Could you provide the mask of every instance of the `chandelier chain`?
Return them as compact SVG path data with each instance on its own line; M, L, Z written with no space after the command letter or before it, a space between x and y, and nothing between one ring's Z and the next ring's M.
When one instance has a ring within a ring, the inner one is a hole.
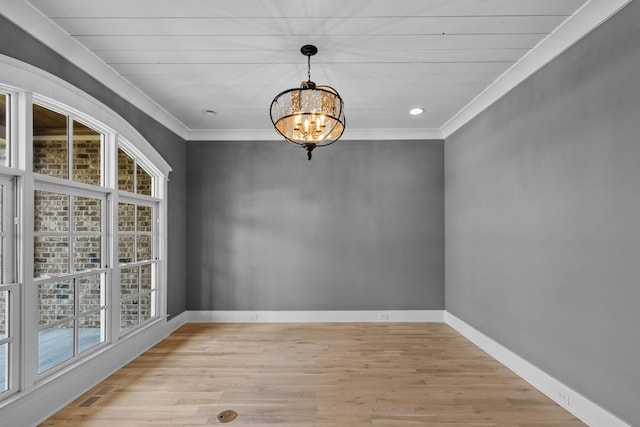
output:
M310 66L310 60L311 56L309 55L307 56L308 60L308 80L310 83L311 79Z

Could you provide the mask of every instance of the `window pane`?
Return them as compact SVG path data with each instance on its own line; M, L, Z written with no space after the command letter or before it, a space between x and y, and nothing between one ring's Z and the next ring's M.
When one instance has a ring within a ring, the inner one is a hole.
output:
M103 332L104 324L103 320L105 317L103 309L102 311L93 313L83 316L79 320L79 352L85 351L99 344L103 341L104 334Z
M151 290L154 288L153 283L152 269L154 268L154 265L144 265L140 267L140 283L142 292Z
M119 203L118 210L118 231L135 231L135 205L123 203Z
M151 196L152 194L152 183L153 181L151 175L146 172L139 164L136 168L137 178L137 193L139 194Z
M8 146L7 142L9 138L9 130L8 123L10 123L9 116L9 111L8 104L9 96L5 94L0 94L0 165L9 166L8 161Z
M7 338L8 334L9 304L8 306L9 296L9 291L0 291L0 340Z
M101 145L102 135L94 130L80 123L74 121L73 124L73 175L72 179L75 181L95 185L101 185L101 168L102 164L101 157Z
M123 296L135 294L139 293L138 278L139 267L135 267L131 268L125 268L121 269L120 276L120 292Z
M54 283L41 284L38 286L39 308L39 325L43 326L74 315L74 295L73 280L67 280Z
M135 237L132 235L126 235L120 234L118 238L118 260L120 264L135 262L134 261Z
M74 221L73 228L75 232L101 232L101 201L97 199L77 196L73 196L73 207Z
M67 116L58 113L33 103L33 171L39 173L66 179L69 177L68 170L68 143Z
M73 357L74 349L74 322L72 321L67 323L48 329L39 332L38 339L38 363L39 365L38 372L41 373Z
M87 276L76 279L76 285L78 286L79 304L79 309L80 313L94 309L96 309L104 305L103 286L102 275L96 275L94 276Z
M137 206L137 232L152 232L152 207L148 206Z
M5 213L4 212L4 200L5 186L4 184L0 184L0 218L4 218ZM4 221L0 219L0 233L5 230L4 229Z
M139 303L139 309L140 313L141 321L142 322L149 319L153 316L152 303L152 298L151 294L144 294L140 296Z
M8 350L9 344L5 343L6 344L0 345L0 393L8 390Z
M122 150L118 148L118 188L125 191L134 192L134 160L126 153Z
M75 237L73 245L73 262L75 271L79 271L91 269L101 268L101 237L83 236L80 237Z
M137 256L136 261L152 260L152 237L149 235L137 235Z
M5 283L4 270L4 259L3 252L4 244L5 242L3 237L0 237L0 283Z
M121 331L131 328L139 323L138 306L138 302L137 298L132 300L124 301L121 302L120 327Z
M42 237L36 236L34 239L34 277L51 276L62 274L69 273L69 242L67 237Z
M48 232L53 231L64 232L69 230L69 195L37 190L34 193L34 230L37 232Z

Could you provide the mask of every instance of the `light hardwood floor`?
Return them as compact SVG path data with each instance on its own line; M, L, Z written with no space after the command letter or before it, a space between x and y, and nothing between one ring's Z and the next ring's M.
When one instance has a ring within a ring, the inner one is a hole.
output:
M311 427L412 426L576 426L584 424L472 344L447 325L440 323L394 323L342 324L188 324L49 419L41 426L197 426L217 424L217 415L228 408L239 413L234 421L221 425L250 427L269 426Z

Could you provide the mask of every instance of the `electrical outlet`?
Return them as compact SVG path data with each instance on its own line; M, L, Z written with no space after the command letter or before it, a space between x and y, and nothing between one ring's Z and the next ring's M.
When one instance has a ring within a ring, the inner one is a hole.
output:
M570 401L568 392L564 390L557 390L556 395L558 402L565 406L570 406Z
M257 313L253 313L249 315L249 320L254 322L257 321L258 321L258 317L259 317Z
M380 312L379 315L379 320L382 321L388 321L389 319L389 313L384 312Z

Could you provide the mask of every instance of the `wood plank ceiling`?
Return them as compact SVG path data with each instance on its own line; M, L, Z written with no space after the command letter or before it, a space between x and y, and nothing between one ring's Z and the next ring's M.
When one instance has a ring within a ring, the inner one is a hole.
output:
M338 89L345 102L348 139L350 129L438 129L582 6L586 0L246 0L82 0L29 0L31 4L110 67L158 104L189 129L271 130L268 108L275 95L306 80L306 58L298 51L303 44L315 44L320 51L311 61L312 80L319 84L328 84ZM408 114L409 109L417 106L425 108L425 113L417 118ZM217 115L203 114L208 109L216 111Z

